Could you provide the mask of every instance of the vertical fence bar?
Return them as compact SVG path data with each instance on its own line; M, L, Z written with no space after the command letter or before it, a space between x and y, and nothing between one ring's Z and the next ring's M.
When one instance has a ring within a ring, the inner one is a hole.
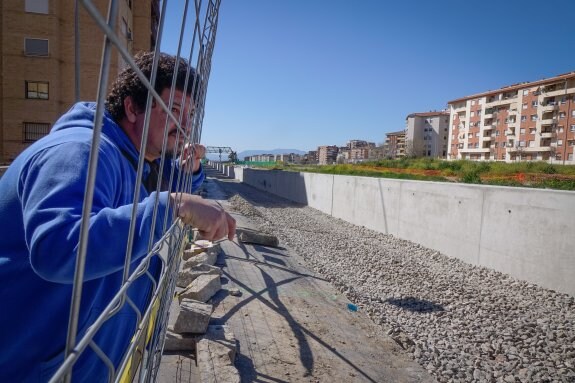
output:
M97 168L98 156L104 109L104 100L108 81L111 49L110 42L105 36L102 56L101 67L98 89L98 97L96 114L94 122L92 144L90 152L88 170L85 193L82 211L79 246L76 263L68 330L65 353L65 357L68 357L75 345L78 326L78 319L80 307L88 240L88 234L94 192L94 188ZM108 11L108 24L112 26L115 20L117 7L116 0L111 0ZM65 378L66 383L71 380L71 369ZM90 0L82 0L87 3Z

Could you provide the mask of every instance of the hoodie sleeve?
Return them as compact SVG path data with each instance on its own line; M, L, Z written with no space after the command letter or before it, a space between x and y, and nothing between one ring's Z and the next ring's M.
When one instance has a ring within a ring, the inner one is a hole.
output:
M18 188L23 210L24 226L31 264L36 273L46 280L63 283L73 282L76 257L79 247L80 230L90 148L90 144L64 143L39 152L29 160L21 173ZM131 198L134 185L121 170L123 160L120 154L100 148L97 173L89 222L89 235L84 279L88 281L123 269L132 210ZM156 194L152 194L137 204L132 263L147 254L148 239L151 233L153 211ZM163 217L169 207L168 192L164 192L160 194L157 217ZM158 223L155 227L153 235L155 241L162 237L162 225Z

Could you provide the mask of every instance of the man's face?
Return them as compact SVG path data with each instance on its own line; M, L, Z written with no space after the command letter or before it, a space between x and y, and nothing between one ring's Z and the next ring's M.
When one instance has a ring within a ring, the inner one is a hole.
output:
M150 112L150 121L146 151L146 159L151 160L159 158L162 154L163 144L164 130L167 120L167 128L168 132L166 148L166 155L170 155L176 146L178 146L176 151L179 152L185 142L185 138L181 131L178 135L178 129L176 124L158 103L154 102ZM181 127L189 131L188 124L188 119L190 107L189 97L186 97L184 92L175 89L172 108L172 113L177 120L183 108ZM160 95L165 104L169 107L170 88L165 88ZM142 113L142 121L144 116Z

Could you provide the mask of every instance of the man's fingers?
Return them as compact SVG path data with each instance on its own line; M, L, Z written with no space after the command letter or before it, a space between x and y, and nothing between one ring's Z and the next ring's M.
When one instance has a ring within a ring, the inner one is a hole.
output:
M226 213L226 217L228 228L228 238L231 242L232 241L235 234L236 228L236 220L230 215Z

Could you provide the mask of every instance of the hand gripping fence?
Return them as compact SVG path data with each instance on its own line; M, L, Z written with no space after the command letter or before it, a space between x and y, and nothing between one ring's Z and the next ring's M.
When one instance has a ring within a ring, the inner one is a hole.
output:
M98 26L104 39L97 98L97 104L84 201L70 312L65 359L49 382L71 381L74 365L84 352L91 349L108 369L108 382L155 381L160 363L166 330L169 309L174 293L181 252L190 229L174 216L169 216L167 208L164 217L158 217L159 193L156 194L147 253L134 268L132 264L132 254L136 222L137 204L140 200L140 190L145 157L140 154L137 166L136 183L133 194L133 205L124 265L123 282L112 300L79 340L77 334L89 234L90 214L94 192L98 155L112 49L116 50L137 75L148 90L143 133L140 148L146 147L150 121L150 113L153 101L164 110L178 128L176 141L188 145L200 142L204 111L204 106L217 28L220 0L172 0L183 13L178 39L177 57L168 105L160 97L154 88L162 38L173 37L163 35L168 0L162 0L151 78L147 79L137 66L131 54L121 42L113 26L117 24L118 0L110 0L106 19L102 16L91 0L77 0L76 8L82 6ZM110 358L96 343L95 338L103 324L125 307L132 309L137 317L137 325L133 333L116 335L128 337L130 343L119 365L115 365ZM191 193L192 176L173 167L169 175L162 174L166 157L176 158L176 148L180 145L175 145L173 153L167 153L168 123L166 119L163 138L163 148L156 191L160 191L162 177L169 179L169 185L177 184L176 190ZM190 108L181 107L179 115L171 113L180 58L186 59L191 66L196 68L194 77L188 71L183 89L188 89L188 82L192 81L193 97L183 98ZM142 312L127 295L128 290L139 278L148 278L153 287L149 303ZM161 275L155 277L147 270L153 256L159 258L161 263ZM185 32L188 14L194 14L192 32ZM163 236L155 243L153 237L156 225L161 225ZM190 52L183 52L183 40L191 35ZM76 75L76 96L80 84ZM184 116L184 110L189 110L189 116ZM135 8L140 2L134 1ZM76 71L82 70L77 64Z

